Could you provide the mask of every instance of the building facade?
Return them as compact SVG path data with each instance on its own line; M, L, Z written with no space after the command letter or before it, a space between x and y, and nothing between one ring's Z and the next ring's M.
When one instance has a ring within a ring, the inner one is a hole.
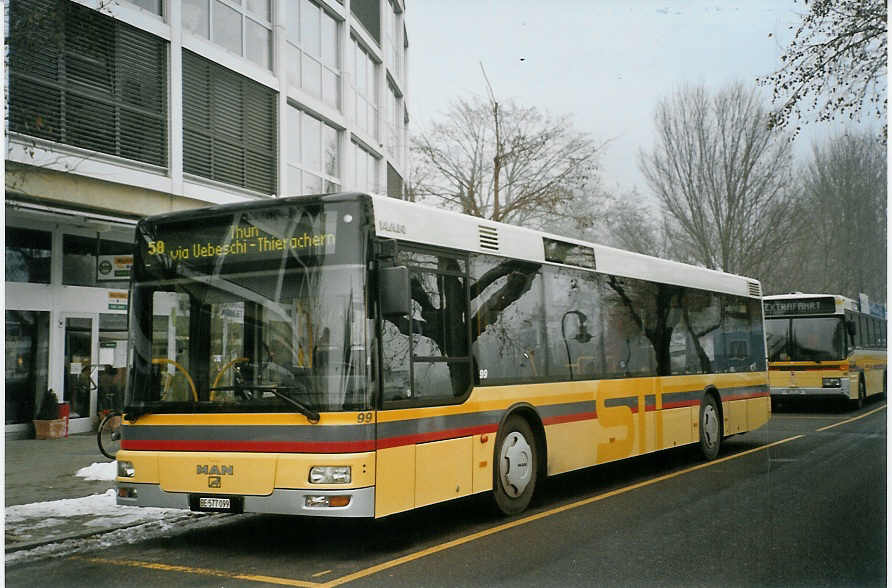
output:
M70 406L72 432L90 431L102 410L119 401L127 375L127 294L134 225L144 215L225 203L347 190L368 191L401 198L407 165L407 40L404 0L8 0L5 5L7 109L6 113L5 212L6 436L31 436L32 422L48 404L48 390Z

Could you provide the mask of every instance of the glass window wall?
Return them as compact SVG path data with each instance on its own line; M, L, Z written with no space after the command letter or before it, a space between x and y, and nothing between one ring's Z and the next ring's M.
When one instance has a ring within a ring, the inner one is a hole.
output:
M63 238L63 284L68 285L88 286L112 288L128 288L130 262L132 264L132 243L105 239L95 236L89 237L85 236L65 234Z
M250 0L244 3L240 0L182 0L182 16L184 28L199 36L206 38L235 54L244 57L266 69L272 69L272 28L270 0Z
M39 408L39 404L47 391L48 383L49 327L50 313L43 311L28 311L6 310L5 360L6 372L5 385L5 424L27 423L34 419Z
M354 113L356 127L373 138L378 139L378 114L376 62L355 39L351 39L351 65L353 65L353 88L355 96L354 107Z
M6 226L5 243L5 280L9 282L22 282L50 284L50 279L52 244L52 236L50 232L37 230Z
M336 108L340 108L340 71L338 39L338 21L319 6L309 0L302 0L286 3L286 45L289 85L316 97Z
M354 177L354 184L357 190L379 193L383 192L378 175L378 160L373 154L366 150L355 142L351 142L351 147L353 151Z
M293 107L288 107L288 195L329 193L340 190L339 168L338 131L322 121Z

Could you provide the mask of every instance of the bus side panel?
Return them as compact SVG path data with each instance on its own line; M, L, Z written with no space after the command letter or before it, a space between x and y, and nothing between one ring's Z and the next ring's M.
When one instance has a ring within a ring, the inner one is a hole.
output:
M548 455L547 471L548 475L554 475L590 466L596 464L596 443L592 441L595 439L596 422L593 418L587 420L549 425L545 427Z
M771 416L771 402L770 397L760 397L746 400L746 417L748 430L753 430L767 423Z
M414 508L415 504L415 482L416 446L412 444L393 448L378 449L377 454L376 467L375 516L380 517Z
M872 368L874 369L865 369L864 373L866 380L866 387L865 391L867 396L882 393L882 379L883 373L881 369Z
M492 489L493 481L493 466L494 448L496 437L496 433L477 435L473 437L473 451L474 455L472 467L473 473L473 492L476 493L487 491Z
M881 393L883 388L883 374L886 367L886 356L885 352L868 350L857 350L850 359L860 371L865 380L865 391L867 396ZM853 398L857 398L857 383L853 381L850 391Z
M640 453L646 438L646 420L642 412L647 394L653 394L655 384L653 379L631 378L622 380L604 380L599 382L596 398L597 424L595 428L594 442L597 451L596 463L604 463L628 457ZM624 401L629 398L634 398L633 405L635 409Z
M664 409L658 417L658 419L662 419L662 444L661 448L670 448L691 443L697 440L699 413L690 407L682 407L671 409Z
M462 438L426 443L416 445L415 456L415 506L419 507L471 494L472 490L472 458L473 454L472 437L462 437Z
M723 402L724 431L723 429L724 436L746 432L748 430L747 423L747 400L736 400L736 401Z

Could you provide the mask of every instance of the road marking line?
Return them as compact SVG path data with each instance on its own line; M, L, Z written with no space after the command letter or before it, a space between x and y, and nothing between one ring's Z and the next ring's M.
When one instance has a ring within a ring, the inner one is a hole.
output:
M773 418L783 419L806 420L824 420L831 419L834 417L828 416L806 416L784 415L776 413L772 413Z
M338 578L320 586L327 588L341 585L431 555L507 530L615 496L677 477L691 472L709 467L805 437L805 435L797 435L782 440L675 472L614 490L592 497L535 514L438 545Z
M305 588L315 588L322 585L316 583L286 578L258 575L251 575L211 569L131 560L111 559L73 556L69 559L85 561L90 563L115 565L172 572L177 572L232 579L287 586L293 586Z
M328 574L332 572L332 570L325 570L312 575L311 577L315 577L314 578L323 576Z
M816 432L820 432L842 425L856 421L886 408L885 404L879 407L861 415L817 429Z

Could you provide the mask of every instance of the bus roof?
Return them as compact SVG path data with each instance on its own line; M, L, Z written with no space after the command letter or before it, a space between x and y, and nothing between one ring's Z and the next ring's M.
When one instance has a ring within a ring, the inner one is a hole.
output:
M508 257L543 263L551 263L546 258L543 238L565 244L591 248L594 256L595 270L603 273L755 298L761 298L761 285L758 280L600 245L544 232L387 197L372 195L375 218L375 232L380 237L400 239L417 243Z

